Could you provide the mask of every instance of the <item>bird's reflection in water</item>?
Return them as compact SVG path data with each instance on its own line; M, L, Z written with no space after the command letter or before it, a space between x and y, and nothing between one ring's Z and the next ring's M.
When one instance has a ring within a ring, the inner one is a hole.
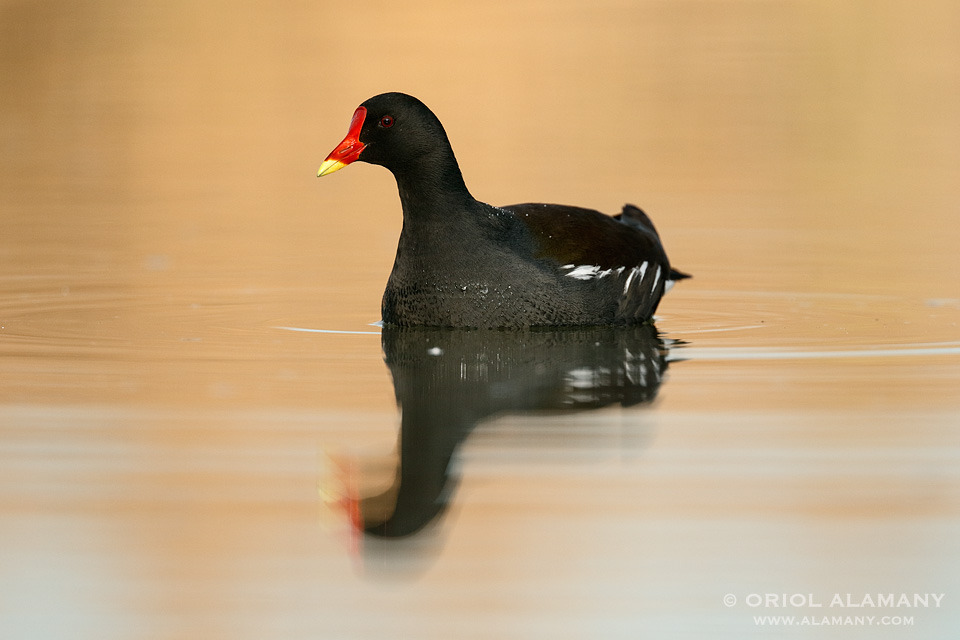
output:
M518 330L478 330L407 328L383 328L382 341L385 359L393 378L396 396L402 415L397 458L388 489L364 496L364 478L352 478L343 484L352 488L344 503L356 528L376 537L394 538L412 535L436 519L447 506L456 480L451 463L457 449L475 426L507 412L588 410L614 405L629 407L649 402L656 396L667 366L667 348L651 324L629 327L565 328Z

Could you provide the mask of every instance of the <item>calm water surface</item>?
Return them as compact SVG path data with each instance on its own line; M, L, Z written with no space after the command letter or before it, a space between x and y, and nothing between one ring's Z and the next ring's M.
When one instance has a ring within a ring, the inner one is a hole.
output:
M497 8L372 3L351 7L302 2L280 10L221 3L7 3L0 5L0 429L0 637L7 638L331 638L950 637L960 625L960 191L960 73L956 8L950 3L872 5L719 3L514 3ZM400 224L395 185L383 169L360 164L317 182L316 166L341 138L357 103L384 90L403 90L423 98L444 120L473 194L490 202L555 201L616 211L628 200L650 211L678 268L694 273L664 300L653 332L643 329L510 332L386 331L374 327ZM909 594L911 606L837 607L834 595L854 605L882 594ZM795 624L758 625L758 615L795 615ZM874 616L873 621L832 621L846 615Z

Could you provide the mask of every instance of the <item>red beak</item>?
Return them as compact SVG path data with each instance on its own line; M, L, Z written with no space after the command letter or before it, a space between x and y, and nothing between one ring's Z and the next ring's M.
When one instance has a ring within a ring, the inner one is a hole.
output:
M357 160L365 145L358 140L367 112L366 107L360 106L356 110L352 118L349 130L345 138L327 157L318 170L318 177L334 172Z

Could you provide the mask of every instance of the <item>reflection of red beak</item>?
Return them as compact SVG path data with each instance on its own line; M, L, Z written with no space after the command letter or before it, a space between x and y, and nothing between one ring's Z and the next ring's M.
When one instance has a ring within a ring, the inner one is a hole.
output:
M353 458L324 454L321 463L324 469L318 489L325 507L324 515L333 516L335 524L339 526L345 518L347 526L345 543L350 553L356 556L362 549L364 527L360 496L358 487L360 480L357 461Z
M365 145L358 140L367 112L366 107L360 106L356 110L352 118L348 133L341 143L332 151L321 165L318 171L318 177L334 172L357 160Z
M356 470L346 471L348 475L345 481L345 491L343 496L340 501L340 505L347 516L349 521L349 551L355 555L358 555L362 548L364 526L360 506L360 501L356 485Z

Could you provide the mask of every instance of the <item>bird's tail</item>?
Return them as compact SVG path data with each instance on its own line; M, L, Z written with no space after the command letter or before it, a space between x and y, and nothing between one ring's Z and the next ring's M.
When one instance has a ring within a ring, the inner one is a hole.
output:
M614 216L614 218L627 225L635 228L645 233L650 234L655 238L659 240L659 236L652 222L645 212L638 207L631 204L625 204L620 214Z
M623 208L622 213L613 217L621 222L638 230L654 238L659 242L659 235L649 217L643 210L631 204L626 204ZM691 275L671 268L669 276L667 280L674 281L691 278Z

